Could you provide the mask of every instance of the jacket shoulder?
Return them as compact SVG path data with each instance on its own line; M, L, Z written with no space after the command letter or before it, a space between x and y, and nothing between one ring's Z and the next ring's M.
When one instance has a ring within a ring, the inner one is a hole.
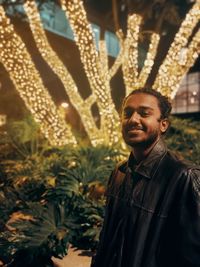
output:
M167 153L167 154L177 171L179 170L179 176L183 183L185 180L185 185L187 185L196 196L200 197L200 166L196 165L195 166L192 162L188 162L183 159L181 159L172 153L171 152Z
M185 176L188 177L188 182L190 189L191 187L191 191L199 200L200 202L200 167L198 166L188 166L188 167L185 172Z
M185 172L186 169L187 171L187 164L179 158L173 153L171 151L167 151L163 158L161 160L159 164L158 170L162 172L164 176L165 175L167 174L172 177L174 177L174 174L176 177L180 177L183 172Z

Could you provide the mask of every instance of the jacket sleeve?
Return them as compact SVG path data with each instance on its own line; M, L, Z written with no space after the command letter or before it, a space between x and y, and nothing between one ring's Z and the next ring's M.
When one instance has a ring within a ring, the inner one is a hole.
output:
M195 267L200 266L200 168L194 169L188 169L187 174L186 182L184 188L183 196L181 199L179 212L180 240L180 256L181 262L180 267Z

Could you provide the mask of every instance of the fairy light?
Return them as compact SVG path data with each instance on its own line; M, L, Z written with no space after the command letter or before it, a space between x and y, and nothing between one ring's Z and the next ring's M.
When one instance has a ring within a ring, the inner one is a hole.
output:
M86 98L84 102L85 104L86 105L89 107L90 107L96 102L96 98L94 94L91 94L87 99Z
M86 13L84 9L82 1L72 0L61 0L63 10L65 11L70 23L74 33L76 43L79 49L80 53L80 57L84 67L86 75L88 79L92 92L96 97L97 103L100 111L101 121L101 132L105 143L111 145L119 140L120 136L119 125L119 116L116 110L112 99L109 81L108 77L102 67L102 63L101 59L96 50L94 38L91 26L87 19Z
M116 59L115 60L113 64L109 70L108 71L108 78L109 80L115 75L122 64L124 53L124 35L122 30L120 29L116 31L116 34L115 32L117 39L118 37L119 45L120 49Z
M183 77L184 77L185 73L187 73L192 65L194 64L199 54L200 50L198 52L197 50L200 45L200 29L195 35L192 40L190 44L186 50L184 65L183 66L183 62L178 65L177 68L177 72L178 76L177 78L174 74L172 78L174 79L174 85L176 82L176 86L173 91L171 91L169 96L172 100L174 98L179 88L179 86Z
M133 85L137 83L138 77L138 46L139 34L140 26L142 19L142 17L136 14L134 14L128 16L128 23L127 36L125 40L125 45L124 58L122 66L123 72L124 81L126 86L126 94L133 90Z
M6 115L0 114L0 127L6 124Z
M144 65L139 73L138 66L138 50L139 36L140 28L142 20L142 17L136 14L133 14L128 17L128 23L127 36L125 40L121 40L121 45L124 45L123 60L122 67L124 80L126 88L126 95L130 93L131 91L141 87L145 86L148 77L152 69L157 51L158 45L160 40L160 36L154 32L151 36L148 52L145 60Z
M139 75L138 79L138 83L136 84L140 85L134 89L137 89L139 87L144 87L151 71L154 64L154 60L157 52L158 45L160 40L160 36L158 34L154 33L151 36L151 41L150 43L148 52L145 60L144 65ZM134 86L133 84L133 90L134 88Z
M123 75L126 88L126 94L135 89L144 86L151 71L153 66L160 38L158 34L152 34L148 52L143 67L139 74L138 65L138 52L139 34L142 17L136 14L129 15L128 24L127 35L125 39L120 29L117 33L120 44L120 53L111 68L108 67L108 57L106 49L105 42L100 41L99 45L100 51L97 52L94 38L91 26L89 23L81 0L61 0L62 6L65 11L74 32L75 40L80 52L80 57L92 91L91 95L84 101L80 95L77 87L69 72L60 60L49 44L42 26L35 2L28 0L25 4L25 8L28 16L35 41L42 56L62 81L71 102L79 113L86 131L93 145L104 143L111 145L118 142L121 138L119 123L119 116L116 110L112 99L110 87L110 81L122 64ZM2 61L10 73L13 80L20 94L35 117L42 124L41 126L46 136L54 142L58 139L62 143L64 139L57 136L64 137L64 133L69 136L68 140L73 143L77 143L72 135L71 131L67 128L67 134L63 122L61 129L59 119L55 116L56 112L55 105L52 104L49 96L41 82L29 56L19 38L12 42L12 47L13 51L9 50L9 45L4 45L10 37L10 27L6 27L2 22L6 19L0 15L0 26L1 32L5 32L0 37L2 41L0 44ZM195 35L188 46L187 41L200 18L200 0L197 0L183 22L171 46L167 56L160 68L159 72L153 87L168 96L174 97L181 79L185 73L194 62L198 55L197 48L199 45L200 35L199 30ZM95 102L97 103L101 120L101 125L100 129L97 128L91 112L91 107ZM55 132L52 128L52 121L54 127L60 129L60 135L55 136ZM16 61L20 67L16 69ZM50 110L49 103L53 106ZM34 85L28 81L34 81ZM14 52L18 53L17 58ZM20 65L25 66L23 69ZM17 78L19 74L20 79Z
M27 107L31 112L36 120L40 125L41 130L52 145L59 145L70 144L75 145L76 141L71 132L70 128L65 126L65 122L60 118L55 105L54 104L44 85L43 85L38 72L35 68L30 56L26 49L24 44L20 38L15 32L13 27L9 20L6 16L3 8L0 5L0 60L5 67L9 74L17 90L24 101Z
M100 132L95 123L91 111L91 106L96 100L93 96L90 100L90 105L88 105L89 102L83 100L78 91L78 89L72 77L62 62L57 55L52 49L49 43L44 30L42 24L38 10L35 1L28 0L24 5L26 13L28 17L30 23L30 27L32 31L35 41L39 51L45 60L49 65L54 72L55 72L62 82L68 95L71 102L76 109L80 115L81 119L85 129L92 144L96 144L103 143L102 137Z
M103 139L108 139L110 144L112 144L114 139L110 140L109 135L111 135L117 140L119 135L118 126L114 126L116 119L118 120L110 93L110 87L109 83L111 78L116 72L122 63L122 66L127 93L139 87L144 86L151 71L156 54L158 45L160 40L160 36L156 34L152 34L148 52L142 69L140 73L138 73L138 47L139 33L142 17L136 14L129 16L128 21L128 27L126 40L120 34L118 38L119 38L121 46L120 54L110 70L108 70L108 60L105 45L101 40L99 45L100 49L99 56L96 50L92 30L87 20L86 14L81 1L73 0L63 1L62 2L63 9L65 10L75 34L75 39L80 51L81 60L82 62L92 90L92 99L96 100L99 107L101 119L101 133L104 133ZM187 32L191 32L196 22L193 21L186 24ZM192 44L196 43L189 49L187 51L194 51L198 39L193 38ZM189 59L192 52L188 55L188 52L186 62L192 62ZM85 112L81 112L81 116L84 121L87 116L84 116ZM179 50L180 46L178 48L177 41L174 46ZM187 42L189 34L188 36L183 36ZM75 102L73 103L77 103L77 99L74 98ZM173 66L170 62L171 70ZM183 42L181 41L181 46L183 46ZM182 35L181 30L179 35ZM95 103L90 100L90 103ZM193 62L195 57L193 56ZM73 92L73 87L71 87Z
M106 44L104 40L100 40L99 43L99 51L101 66L102 71L104 72L104 76L106 77L106 80L108 80L108 56L107 51Z
M160 68L153 87L164 94L172 98L174 97L177 91L182 78L186 73L192 65L198 56L197 50L200 43L199 31L197 32L188 46L188 40L191 35L194 28L199 22L200 18L200 0L197 0L186 16L185 20L183 21L179 30L175 37L175 38L163 63ZM185 50L184 55L183 54L183 49ZM184 58L181 57L184 56Z
M124 49L125 48L121 47L120 51L115 61L112 66L108 71L108 78L109 80L115 75L122 64L124 53Z

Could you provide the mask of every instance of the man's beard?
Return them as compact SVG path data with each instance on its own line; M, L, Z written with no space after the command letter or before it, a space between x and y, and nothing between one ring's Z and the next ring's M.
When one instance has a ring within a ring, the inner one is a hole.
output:
M138 140L134 141L130 141L132 140L126 142L126 141L124 142L128 143L126 144L134 148L148 149L147 148L149 147L158 140L158 137L159 135L157 131L153 131L147 138L146 140L136 141Z

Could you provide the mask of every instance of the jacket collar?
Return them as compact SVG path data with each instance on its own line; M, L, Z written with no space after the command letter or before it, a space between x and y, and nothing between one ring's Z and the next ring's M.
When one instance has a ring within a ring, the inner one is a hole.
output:
M141 176L151 179L154 175L158 167L161 160L164 156L166 154L167 150L166 146L162 139L161 137L158 142L155 145L145 160L141 161L139 165L137 165L134 169L135 163L135 159L132 151L129 157L128 161L127 161L119 167L119 169L120 171L125 173L128 172L133 172L137 173Z

